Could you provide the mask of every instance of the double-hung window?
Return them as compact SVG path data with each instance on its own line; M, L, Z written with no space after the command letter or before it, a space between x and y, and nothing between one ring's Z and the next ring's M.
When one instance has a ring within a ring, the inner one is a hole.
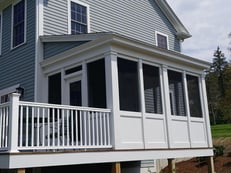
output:
M26 4L25 0L21 0L21 1L14 5L13 8L13 18L12 25L13 29L12 36L12 46L13 48L18 46L19 45L23 44L25 42L26 26L25 28L26 20Z
M89 29L88 18L88 6L81 3L81 4L77 2L71 1L71 34L76 34L87 33Z

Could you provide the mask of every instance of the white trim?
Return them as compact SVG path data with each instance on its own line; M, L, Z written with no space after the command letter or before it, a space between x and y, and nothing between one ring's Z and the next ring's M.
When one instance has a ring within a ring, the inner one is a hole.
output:
M22 1L23 0L19 0L15 2L12 4L12 8L11 12L12 10L11 15L12 13L11 20L11 50L15 49L15 48L20 47L20 46L25 44L26 43L27 23L27 0L25 0L25 2L24 9L25 7L24 16L24 42L20 43L20 44L15 46L14 48L13 44L13 34L14 26L13 28L14 24L14 21L13 23L14 17L14 6L18 4L18 3Z
M168 35L158 31L155 31L155 36L156 46L158 46L158 42L157 35L160 35L166 37L167 45L167 50L169 50L169 39Z
M71 34L71 2L74 2L78 4L86 7L87 11L87 33L90 33L90 6L87 4L78 0L68 0L68 34Z
M2 32L3 26L3 14L1 10L0 13L0 57L2 54L2 34L3 30Z

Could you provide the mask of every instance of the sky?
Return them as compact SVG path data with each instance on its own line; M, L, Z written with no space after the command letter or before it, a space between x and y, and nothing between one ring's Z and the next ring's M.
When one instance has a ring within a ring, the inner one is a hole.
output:
M218 45L223 53L224 53L227 60L231 60L231 54L228 50L229 45L231 46L230 41L231 43L231 38L228 38L228 34L231 33L231 0L167 0L167 1L173 10L192 36L192 37L185 40L182 44L182 53L193 57L207 61L212 62L214 51L217 49Z

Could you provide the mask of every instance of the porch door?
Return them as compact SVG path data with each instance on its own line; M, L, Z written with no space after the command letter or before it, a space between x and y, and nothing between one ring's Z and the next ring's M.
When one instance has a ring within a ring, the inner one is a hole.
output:
M81 87L82 89L81 84L81 80L77 80L79 81L70 82L69 85L69 105L74 106L82 106L82 96Z
M67 81L67 86L68 104L72 106L82 106L82 84L81 77L79 77ZM68 119L69 129L69 139L75 143L78 141L79 143L81 138L80 136L81 132L80 125L80 117L81 115L79 109L78 111L74 111L71 113L70 114Z

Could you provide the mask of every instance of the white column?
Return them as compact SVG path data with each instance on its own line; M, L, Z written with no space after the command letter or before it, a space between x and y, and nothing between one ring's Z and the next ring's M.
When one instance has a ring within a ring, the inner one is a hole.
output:
M138 65L139 69L138 67L139 71L138 70L139 78L139 87L140 85L139 89L140 103L140 104L142 116L142 126L143 142L144 148L147 148L146 143L147 145L147 137L144 135L149 131L145 130L145 119L146 121L145 112L146 112L145 107L144 89L143 74L142 60L140 58L139 60L139 65L138 63L139 67Z
M12 93L10 96L10 102L9 119L9 140L8 138L9 143L8 148L9 152L18 152L17 148L18 146L18 131L19 113L19 100L20 94L16 93Z
M113 52L108 52L106 53L105 54L105 68L106 86L106 90L107 108L111 109L112 112L111 117L111 130L112 144L114 148L118 148L119 142L120 144L119 137L119 121L120 115L119 96L118 76L117 57L117 53Z
M191 136L192 132L191 131L191 118L190 111L189 102L188 93L187 80L186 73L184 70L183 77L184 87L185 103L186 108L187 124L188 129L189 141L190 147L192 147L192 141Z
M162 68L163 83L163 87L164 93L163 92L164 97L163 100L164 112L166 117L166 121L167 127L166 126L167 131L168 139L167 137L168 141L168 146L170 149L173 145L172 141L173 142L171 134L171 109L170 104L169 89L168 74L168 70L166 65L163 65Z
M202 108L206 125L207 131L207 137L208 143L208 147L213 147L212 139L211 130L209 116L208 104L207 97L206 87L205 78L205 74L202 74L201 80L202 90L202 102L203 108Z

